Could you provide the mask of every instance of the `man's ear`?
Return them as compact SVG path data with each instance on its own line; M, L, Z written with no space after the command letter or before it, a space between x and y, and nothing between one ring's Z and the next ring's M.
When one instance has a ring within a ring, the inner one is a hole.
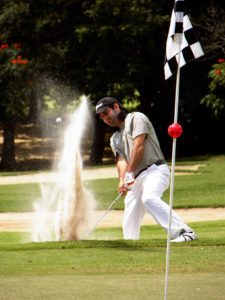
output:
M120 107L118 103L114 103L114 110L118 112L120 112L121 108L120 110Z

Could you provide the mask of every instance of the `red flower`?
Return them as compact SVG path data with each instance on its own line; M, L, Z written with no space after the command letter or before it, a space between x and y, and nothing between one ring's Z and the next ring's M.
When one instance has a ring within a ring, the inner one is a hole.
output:
M218 63L224 63L225 61L225 59L224 58L220 58L219 60L218 58Z
M17 59L12 59L11 62L13 64L17 64Z
M2 44L0 48L0 49L4 49L8 48L8 44L6 43L4 44Z
M17 64L25 64L23 65L28 64L28 59L22 59L21 56L18 56L16 62L17 60Z
M20 59L18 63L23 64L28 64L28 60L26 59L22 59L21 61Z
M25 64L23 65L28 64L29 60L27 59L22 59L22 56L17 56L17 58L11 60L11 63L14 64Z
M19 43L14 43L13 47L14 45L14 49L15 48L20 50L21 48L21 44Z
M219 75L223 72L220 70L216 70L213 72L217 75Z

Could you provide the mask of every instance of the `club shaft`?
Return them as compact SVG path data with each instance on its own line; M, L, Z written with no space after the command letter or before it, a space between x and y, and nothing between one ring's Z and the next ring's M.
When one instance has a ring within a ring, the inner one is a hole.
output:
M98 220L95 224L82 239L82 240L86 240L89 235L95 230L98 225L106 215L111 209L114 205L119 199L122 195L122 193L120 193L114 200L110 205L106 211Z

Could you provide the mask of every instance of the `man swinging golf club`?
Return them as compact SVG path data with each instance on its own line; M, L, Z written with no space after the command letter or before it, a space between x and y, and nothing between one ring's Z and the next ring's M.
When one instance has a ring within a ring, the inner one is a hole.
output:
M131 239L135 240L139 239L141 224L145 211L149 212L160 226L166 231L168 231L169 205L161 200L163 192L168 188L170 172L161 150L157 137L151 122L144 114L139 112L127 113L124 111L119 101L111 97L104 97L97 102L96 109L96 113L109 126L119 128L111 137L110 142L112 150L115 156L119 179L119 183L118 187L119 193L126 194L125 201L123 228L123 233L124 239ZM174 212L172 212L171 227L171 238L173 242L180 242L191 241L197 239L196 235L190 227L182 221L182 219Z

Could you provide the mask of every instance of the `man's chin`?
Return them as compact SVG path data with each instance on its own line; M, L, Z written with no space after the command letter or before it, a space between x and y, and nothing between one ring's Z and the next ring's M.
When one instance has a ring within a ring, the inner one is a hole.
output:
M111 127L115 127L117 126L113 123L105 123L109 126Z

